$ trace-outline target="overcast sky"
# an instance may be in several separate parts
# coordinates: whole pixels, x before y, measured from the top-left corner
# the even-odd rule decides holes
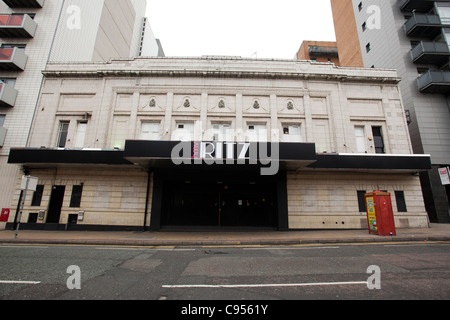
[[[311,1],[299,0],[148,0],[146,16],[149,18],[150,24],[156,38],[160,39],[166,56],[234,55],[234,56],[266,58],[293,59],[303,40],[335,41],[335,36],[331,11],[330,0],[315,0]]]

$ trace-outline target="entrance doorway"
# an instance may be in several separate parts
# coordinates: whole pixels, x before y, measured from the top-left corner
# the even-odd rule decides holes
[[[63,203],[65,190],[65,186],[53,186],[52,189],[50,201],[49,206],[47,219],[46,223],[59,224],[60,221],[61,211]]]
[[[448,207],[449,217],[450,215],[450,185],[448,185],[444,186],[446,187],[446,191],[448,203]]]
[[[272,183],[258,182],[218,181],[187,181],[182,181],[166,183],[164,190],[163,203],[162,226],[175,226],[232,227],[265,227],[276,228],[278,225],[276,184]]]

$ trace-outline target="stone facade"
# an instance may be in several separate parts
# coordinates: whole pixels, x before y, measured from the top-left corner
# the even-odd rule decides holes
[[[81,210],[86,212],[83,221],[78,223],[89,225],[126,226],[138,226],[143,225],[147,186],[147,174],[141,170],[133,170],[133,168],[121,168],[121,170],[112,171],[106,168],[78,168],[50,169],[46,168],[32,170],[32,174],[39,177],[39,184],[44,186],[41,203],[33,205],[33,199],[31,195],[27,197],[21,223],[28,223],[31,214],[37,214],[42,211],[48,212],[53,186],[66,186],[60,218],[61,225],[67,223],[70,214],[78,215]],[[82,202],[80,207],[71,207],[71,198],[73,186],[83,186]],[[12,203],[17,205],[20,193],[16,193]],[[47,216],[42,219],[38,219],[37,223],[45,223]]]
[[[345,173],[290,173],[287,180],[288,184],[289,226],[294,229],[299,228],[314,229],[318,228],[329,229],[358,229],[367,227],[366,212],[359,212],[357,195],[358,191],[386,190],[391,193],[395,224],[398,228],[421,227],[427,226],[427,222],[422,199],[420,184],[416,176]],[[407,207],[407,212],[398,212],[398,207],[394,195],[396,191],[404,191]]]
[[[340,68],[333,65],[290,60],[255,60],[236,57],[203,57],[199,58],[139,58],[100,63],[66,64],[50,63],[44,73],[45,78],[27,147],[42,150],[120,151],[124,148],[126,140],[179,140],[180,130],[194,141],[228,140],[240,142],[255,139],[259,141],[315,143],[317,154],[376,156],[376,143],[373,127],[380,128],[384,145],[384,155],[411,156],[412,150],[395,70]],[[366,228],[365,214],[358,209],[358,191],[386,190],[394,194],[396,190],[403,192],[408,212],[398,212],[394,195],[393,206],[398,227],[427,227],[427,215],[424,209],[419,179],[414,170],[390,169],[371,170],[310,168],[305,166],[285,172],[289,229],[346,228]],[[158,195],[154,190],[153,169],[130,163],[126,165],[75,165],[48,162],[44,164],[23,164],[30,174],[37,177],[44,190],[39,206],[31,206],[31,197],[27,199],[22,222],[27,223],[28,214],[49,209],[52,186],[66,186],[59,224],[65,224],[69,214],[85,211],[84,220],[77,225],[118,226],[135,228],[151,226],[152,203]],[[73,186],[82,186],[81,204],[72,209],[70,205]],[[60,144],[62,123],[68,124],[64,128],[64,145]],[[16,208],[19,198],[18,189],[11,207]],[[359,128],[363,136],[357,137],[355,128]],[[225,127],[230,136],[221,136]],[[37,224],[44,224],[47,218],[43,217]],[[255,138],[257,127],[263,130]]]

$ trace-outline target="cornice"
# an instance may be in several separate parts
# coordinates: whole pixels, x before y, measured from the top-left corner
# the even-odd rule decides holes
[[[328,63],[314,63],[307,61],[289,60],[252,60],[246,59],[240,60],[236,59],[232,60],[214,60],[202,58],[194,59],[187,59],[183,58],[177,59],[171,58],[165,59],[138,58],[127,60],[115,60],[105,63],[72,63],[49,63],[46,70],[41,73],[47,78],[130,78],[153,77],[184,78],[218,78],[231,79],[298,80],[352,82],[364,82],[397,84],[401,81],[395,70],[385,69],[340,68]]]

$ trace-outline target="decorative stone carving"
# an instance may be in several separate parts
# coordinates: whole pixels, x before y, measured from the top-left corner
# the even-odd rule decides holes
[[[185,99],[185,101],[183,105],[185,108],[189,108],[191,105],[189,99]]]
[[[156,107],[156,101],[153,97],[152,99],[150,99],[149,103],[149,107]]]
[[[221,99],[218,104],[218,107],[221,109],[225,108],[225,103],[223,99]]]
[[[287,109],[289,110],[293,110],[294,109],[294,105],[292,101],[288,101],[287,105]]]
[[[253,106],[254,109],[260,109],[260,105],[258,100],[255,100]]]

